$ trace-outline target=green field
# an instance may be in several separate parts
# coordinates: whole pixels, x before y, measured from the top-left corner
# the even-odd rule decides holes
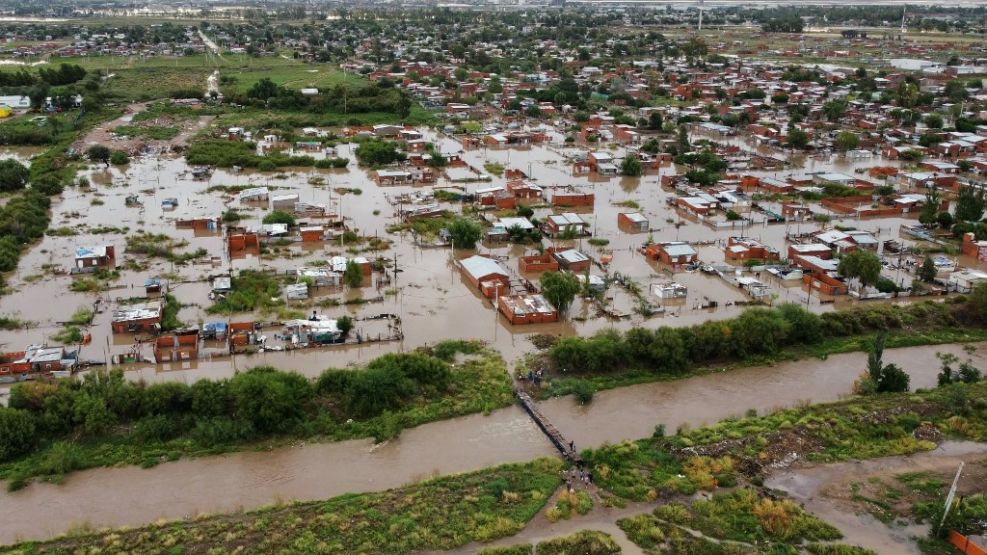
[[[54,63],[78,64],[89,71],[100,71],[112,75],[104,89],[112,97],[122,100],[148,100],[170,96],[172,92],[182,90],[205,90],[207,77],[215,70],[220,70],[222,92],[227,95],[245,91],[262,78],[267,77],[280,85],[296,89],[309,87],[326,88],[340,84],[360,85],[366,81],[364,77],[351,73],[347,74],[334,65],[307,63],[284,57],[256,57],[226,54],[221,57],[211,54],[188,56],[163,56],[146,58],[102,56],[98,57],[58,58]]]

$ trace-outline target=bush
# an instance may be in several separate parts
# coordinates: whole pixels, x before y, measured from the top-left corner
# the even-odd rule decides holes
[[[310,382],[298,373],[279,372],[270,367],[258,367],[232,377],[229,385],[234,413],[239,420],[243,420],[251,424],[253,428],[261,432],[286,432],[299,422],[314,392]]]
[[[129,164],[130,160],[126,153],[119,151],[114,151],[111,156],[109,160],[111,164],[116,165],[124,165]]]
[[[653,330],[634,328],[623,334],[607,331],[588,337],[574,337],[559,339],[548,351],[559,368],[575,374],[617,372],[630,366],[660,374],[674,374],[684,371],[691,365],[700,365],[720,360],[741,359],[774,354],[786,347],[797,345],[810,345],[829,337],[845,337],[901,328],[906,324],[927,329],[957,325],[956,313],[972,321],[987,321],[987,284],[979,295],[976,289],[968,302],[952,308],[947,304],[929,302],[906,305],[876,305],[816,315],[796,305],[783,304],[773,308],[751,308],[732,320],[710,322],[682,328],[663,327]]]
[[[0,161],[0,192],[8,192],[22,189],[26,186],[30,173],[27,167],[14,159],[5,159]]]
[[[10,460],[29,451],[34,447],[36,428],[34,419],[28,411],[0,407],[0,462]]]
[[[589,404],[592,400],[595,392],[595,388],[593,384],[585,380],[578,380],[573,384],[573,389],[576,399],[579,404]]]
[[[275,210],[264,216],[262,223],[267,224],[285,224],[289,227],[294,227],[296,223],[295,217],[291,214],[287,212],[279,210]]]
[[[878,279],[878,280],[875,286],[878,291],[884,293],[893,293],[898,291],[898,288],[894,281],[888,278],[882,277]]]
[[[393,142],[374,139],[364,141],[358,146],[354,152],[360,164],[366,166],[377,167],[402,161],[406,158],[405,154],[397,150],[397,145]]]
[[[144,417],[136,423],[134,429],[134,436],[140,441],[146,443],[163,441],[175,436],[181,431],[167,416],[161,415]]]
[[[448,227],[449,234],[456,248],[469,249],[473,249],[482,236],[482,231],[479,223],[472,219],[460,217],[455,219]]]

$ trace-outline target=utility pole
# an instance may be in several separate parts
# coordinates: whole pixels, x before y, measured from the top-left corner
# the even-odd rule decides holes
[[[701,33],[702,29],[703,14],[704,6],[704,0],[698,0],[699,14],[698,25],[697,30],[697,34]]]

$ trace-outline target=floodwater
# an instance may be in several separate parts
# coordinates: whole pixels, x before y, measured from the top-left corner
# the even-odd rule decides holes
[[[858,352],[828,356],[827,360],[806,359],[769,366],[743,368],[689,379],[638,385],[596,393],[590,405],[578,405],[570,396],[540,403],[540,410],[578,447],[650,436],[657,424],[664,424],[667,432],[672,433],[681,425],[694,427],[715,423],[729,417],[741,416],[750,408],[762,414],[774,409],[790,407],[797,403],[816,403],[834,401],[850,393],[854,382],[866,369],[867,354]],[[970,357],[976,367],[987,367],[987,344],[978,344],[974,353],[970,356],[958,345],[912,347],[884,351],[884,362],[897,364],[911,375],[911,389],[935,387],[940,366],[936,352],[951,353],[963,360]]]
[[[404,431],[399,438],[376,446],[368,439],[325,444],[306,444],[267,451],[241,453],[172,462],[149,469],[135,467],[95,469],[71,474],[62,485],[34,484],[19,492],[0,494],[0,504],[9,512],[0,531],[0,544],[24,539],[49,537],[86,524],[95,527],[137,525],[161,519],[180,519],[206,513],[229,512],[287,501],[324,499],[350,492],[380,491],[437,476],[474,470],[508,462],[521,462],[554,454],[554,449],[520,407],[509,407],[487,416],[475,415],[428,424]]]
[[[507,462],[522,461],[555,454],[554,448],[517,405],[485,415],[474,415],[427,424],[403,432],[398,439],[375,447],[369,440],[308,444],[262,452],[241,453],[164,463],[149,469],[134,467],[92,469],[69,475],[61,486],[37,482],[16,493],[0,492],[0,504],[9,511],[0,535],[0,542],[48,537],[85,523],[97,527],[143,524],[160,518],[177,519],[191,515],[249,509],[279,501],[323,499],[348,492],[382,490],[436,475],[468,471]],[[540,403],[540,408],[566,437],[575,441],[578,448],[649,436],[657,423],[664,423],[670,432],[683,423],[695,427],[756,408],[760,411],[790,406],[804,400],[829,401],[849,393],[853,379],[864,370],[865,356],[858,354],[831,356],[827,361],[805,360],[764,367],[744,368],[670,382],[639,385],[598,393],[589,407],[577,406],[571,397]],[[887,350],[885,361],[898,363],[911,374],[913,387],[932,386],[938,366],[934,353],[946,350],[964,358],[966,354],[955,345]],[[982,367],[987,345],[978,345],[972,359]]]
[[[522,170],[543,187],[570,185],[596,193],[595,208],[583,212],[598,238],[610,240],[607,246],[591,246],[586,239],[546,242],[549,246],[577,248],[592,256],[612,255],[610,270],[630,278],[652,305],[662,302],[648,293],[650,284],[671,279],[688,286],[688,299],[665,305],[666,312],[647,318],[636,312],[638,300],[615,284],[606,295],[612,308],[629,316],[616,321],[602,314],[597,307],[577,299],[566,322],[513,327],[462,279],[453,262],[470,252],[416,246],[410,234],[388,234],[386,228],[398,221],[388,198],[430,188],[406,186],[378,187],[367,170],[356,167],[352,144],[337,147],[338,155],[353,159],[347,170],[291,169],[271,173],[215,171],[208,180],[194,180],[184,160],[172,154],[139,156],[125,167],[94,166],[83,172],[93,186],[88,191],[70,187],[53,206],[52,228],[66,228],[75,235],[48,235],[26,252],[17,271],[7,281],[17,292],[0,298],[0,313],[30,323],[24,329],[0,331],[0,351],[17,351],[32,343],[47,342],[78,307],[91,307],[96,299],[106,300],[91,329],[92,343],[82,348],[81,359],[99,361],[134,348],[132,335],[109,336],[109,318],[118,301],[143,295],[144,280],[162,276],[184,307],[178,317],[191,325],[218,320],[272,320],[273,314],[209,316],[209,276],[249,268],[283,272],[339,254],[345,255],[350,247],[336,242],[310,246],[295,242],[274,255],[228,258],[220,235],[175,228],[176,220],[218,216],[227,208],[240,208],[245,226],[258,226],[267,209],[241,205],[232,195],[208,188],[218,186],[269,186],[274,194],[298,192],[301,201],[321,204],[345,217],[347,225],[364,236],[390,239],[390,247],[361,254],[395,261],[400,271],[392,284],[368,283],[357,291],[320,289],[319,298],[384,297],[380,302],[317,310],[331,317],[347,314],[358,320],[384,313],[401,315],[404,340],[370,346],[326,348],[300,354],[277,353],[237,358],[238,369],[265,363],[315,376],[323,368],[359,363],[384,352],[405,350],[451,338],[483,338],[512,361],[530,350],[530,334],[585,335],[604,329],[627,329],[633,326],[685,325],[737,316],[747,298],[744,292],[717,277],[667,268],[647,260],[636,251],[648,238],[708,243],[697,247],[703,262],[723,263],[722,245],[730,235],[745,234],[786,252],[786,232],[806,232],[819,228],[815,223],[766,224],[762,221],[739,229],[715,229],[671,209],[666,201],[676,194],[659,187],[660,176],[677,172],[673,165],[641,178],[572,176],[567,155],[579,150],[556,144],[518,149],[480,149],[462,152],[463,159],[478,170],[491,161]],[[109,290],[96,293],[68,291],[72,276],[52,274],[51,267],[71,268],[77,246],[115,245],[118,266],[135,262],[139,268],[125,269]],[[125,253],[125,238],[139,230],[166,234],[189,243],[180,250],[206,249],[208,258],[185,266]],[[150,380],[195,379],[228,375],[233,371],[233,360],[207,359],[177,364],[131,365],[132,375]],[[806,166],[787,172],[746,170],[737,172],[780,177],[812,171],[839,171],[849,174],[873,165],[898,165],[884,159],[846,160],[834,156],[831,160],[798,160]],[[823,304],[800,285],[765,277],[776,302],[795,302],[821,312],[852,302],[845,298]],[[914,222],[906,217],[845,223],[875,232],[879,240],[899,237],[899,226]],[[651,222],[651,233],[628,233],[617,227],[617,213],[639,209]],[[483,243],[478,251],[506,258],[505,266],[517,274],[517,257],[533,247]],[[726,141],[745,150],[787,159],[786,153],[733,138]],[[490,183],[455,184],[442,177],[435,187],[457,187],[468,192],[505,181],[495,176]],[[425,132],[445,152],[462,150],[457,140]],[[143,204],[139,207],[126,207],[125,197],[135,194]],[[162,209],[161,200],[178,198],[177,210]],[[297,311],[311,311],[312,303],[292,305]],[[539,207],[535,215],[542,218],[553,210]],[[368,320],[356,326],[371,335]],[[716,309],[700,309],[708,301],[716,301]],[[911,276],[888,274],[899,281],[909,281]],[[339,192],[343,188],[359,189],[361,194]],[[617,206],[634,202],[640,209]],[[149,355],[146,343],[141,354]]]
[[[825,521],[837,527],[844,535],[843,543],[871,549],[882,555],[921,555],[922,552],[911,538],[925,536],[928,532],[927,525],[888,526],[870,514],[848,510],[840,501],[826,497],[826,489],[843,485],[849,480],[862,481],[874,476],[889,478],[894,475],[909,472],[953,472],[961,461],[969,462],[982,459],[987,452],[987,445],[976,442],[943,442],[936,450],[912,455],[796,468],[772,475],[764,484],[768,487],[784,491],[808,510]]]

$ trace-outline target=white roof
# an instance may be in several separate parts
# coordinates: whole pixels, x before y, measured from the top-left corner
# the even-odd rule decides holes
[[[623,213],[624,217],[631,221],[635,223],[645,223],[648,221],[647,218],[640,213],[636,212],[631,213]]]
[[[584,225],[587,223],[577,214],[571,212],[555,215],[550,215],[549,219],[558,225]]]
[[[831,230],[826,232],[816,235],[816,238],[821,242],[829,244],[848,239],[849,235],[839,231],[835,230]]]
[[[493,259],[477,255],[461,260],[460,265],[465,271],[475,278],[480,278],[494,274],[509,277],[509,273],[500,263]]]
[[[377,173],[379,177],[403,177],[411,175],[409,172],[397,170],[378,170]]]
[[[299,196],[296,192],[295,194],[284,194],[272,196],[270,198],[272,203],[278,202],[295,201],[299,200]]]
[[[568,249],[568,250],[557,252],[556,256],[561,259],[570,264],[588,261],[589,259],[586,255],[575,249]]]
[[[239,194],[239,200],[243,200],[267,196],[269,195],[269,189],[266,187],[257,187],[243,190]]]
[[[524,230],[530,230],[534,228],[533,224],[526,218],[522,217],[507,217],[499,219],[498,224],[506,229],[509,229],[516,226]]]
[[[663,248],[668,255],[677,257],[680,256],[691,256],[696,254],[696,252],[688,243],[667,243],[663,244]]]

